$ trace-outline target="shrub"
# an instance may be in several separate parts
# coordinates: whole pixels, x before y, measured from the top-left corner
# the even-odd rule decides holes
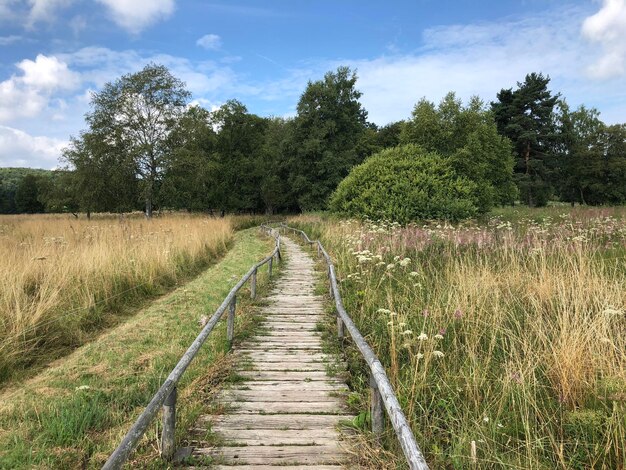
[[[448,160],[434,152],[427,152],[417,145],[409,144],[385,150],[369,158],[362,164],[353,168],[349,175],[340,183],[330,201],[331,210],[352,216],[375,219],[387,219],[403,223],[421,219],[436,219],[457,220],[474,216],[478,211],[477,184],[456,173]]]

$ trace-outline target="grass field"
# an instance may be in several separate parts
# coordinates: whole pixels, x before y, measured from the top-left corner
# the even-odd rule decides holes
[[[551,208],[544,210],[501,210],[485,220],[455,226],[432,224],[403,227],[383,223],[348,221],[315,217],[297,217],[290,221],[323,240],[336,262],[346,308],[381,358],[431,468],[597,469],[626,469],[626,211],[622,209]],[[366,409],[367,382],[362,363],[352,350],[349,361],[352,373],[351,384]],[[371,451],[368,464],[376,468],[395,468],[401,460]],[[388,430],[387,443],[393,450],[396,439]]]
[[[0,468],[30,468],[55,469],[100,468],[196,336],[200,331],[199,321],[202,315],[211,315],[235,283],[253,264],[271,252],[274,239],[258,237],[254,230],[235,233],[233,246],[223,259],[190,282],[152,303],[122,324],[105,332],[98,339],[79,348],[68,356],[55,362],[38,376],[6,388],[0,394]],[[177,446],[183,446],[186,433],[201,412],[207,412],[211,395],[222,381],[228,379],[230,359],[226,353],[225,322],[221,322],[184,375],[180,384],[177,411]],[[131,461],[132,468],[166,468],[158,456],[159,416],[149,430]],[[246,286],[239,297],[235,331],[237,340],[249,335],[258,323],[249,304]],[[268,288],[266,267],[259,272],[259,296]]]
[[[0,216],[0,383],[36,365],[44,363],[84,343],[103,328],[114,324],[133,307],[145,299],[160,294],[216,260],[226,252],[233,236],[230,219],[212,219],[201,216],[169,215],[148,221],[138,217],[119,218],[114,216],[78,220],[70,216],[52,215],[25,215],[21,216]]]

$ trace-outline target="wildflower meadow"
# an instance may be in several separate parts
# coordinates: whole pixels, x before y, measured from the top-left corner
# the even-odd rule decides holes
[[[402,226],[383,222],[297,217],[290,221],[322,239],[336,262],[345,306],[382,360],[431,468],[517,468],[554,469],[623,468],[626,464],[626,304],[626,212],[620,209],[554,210],[527,212],[508,209],[484,220],[453,225],[438,223]],[[351,361],[351,386],[367,400],[367,378],[357,361]],[[380,458],[380,468],[395,468],[388,458]]]

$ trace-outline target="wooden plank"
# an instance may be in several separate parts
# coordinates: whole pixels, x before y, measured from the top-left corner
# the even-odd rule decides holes
[[[329,401],[343,403],[343,395],[338,392],[334,392],[323,390],[307,390],[303,392],[299,390],[284,391],[266,391],[262,392],[257,390],[253,391],[241,390],[230,390],[220,393],[225,398],[230,398],[236,401],[265,402],[278,401],[305,402],[320,402]]]
[[[227,403],[233,408],[228,412],[240,414],[245,413],[285,414],[286,413],[293,414],[308,414],[313,413],[336,414],[345,414],[347,410],[346,406],[342,403],[342,399],[333,401],[303,402],[231,402]]]
[[[312,465],[325,464],[336,464],[346,460],[345,452],[338,443],[328,445],[314,446],[258,446],[224,447],[220,449],[194,449],[192,456],[209,456],[222,459],[226,464],[244,463],[250,465],[268,464],[277,465],[282,465],[287,463]]]
[[[215,416],[207,415],[201,416],[198,420],[198,426],[217,431],[225,429],[263,429],[267,430],[280,429],[286,430],[307,429],[325,429],[332,427],[339,426],[343,422],[351,422],[355,417],[347,414],[339,415],[331,415],[315,414],[311,415],[293,414],[255,414],[251,413],[245,415],[239,414]]]
[[[234,385],[229,388],[229,390],[245,390],[262,392],[269,391],[299,391],[318,390],[338,392],[348,392],[349,388],[345,384],[335,383],[313,382],[298,383],[290,382],[275,382],[268,381],[264,382],[245,382],[240,385]]]
[[[326,365],[314,362],[293,362],[289,363],[273,362],[269,362],[265,363],[254,363],[246,370],[270,370],[274,372],[287,372],[291,371],[294,372],[298,371],[303,372],[307,371],[308,372],[314,371],[319,372],[326,372]]]
[[[217,465],[209,467],[190,467],[196,469],[205,468],[213,470],[341,470],[345,468],[341,465],[317,465],[314,467],[307,465],[282,465],[278,468],[272,465],[242,465],[240,464],[235,467],[228,465]]]
[[[330,426],[325,428],[289,430],[274,429],[271,436],[275,441],[286,443],[290,441],[294,444],[300,443],[301,444],[312,443],[324,439],[329,439],[340,440],[340,435],[338,430]],[[239,442],[251,440],[260,440],[267,436],[267,430],[251,429],[219,429],[218,433],[224,440]],[[271,446],[277,444],[267,444]]]
[[[262,381],[267,380],[274,381],[278,380],[287,381],[296,381],[300,382],[317,381],[321,381],[333,383],[341,382],[340,380],[329,376],[324,372],[280,372],[266,371],[268,372],[260,371],[240,371],[238,375],[257,381]]]

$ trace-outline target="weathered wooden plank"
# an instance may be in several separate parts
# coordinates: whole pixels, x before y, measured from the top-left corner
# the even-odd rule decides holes
[[[255,371],[246,371],[244,370],[239,372],[239,375],[257,381],[262,381],[266,380],[275,381],[275,380],[304,382],[313,381],[323,381],[333,383],[341,382],[338,378],[329,377],[325,372],[295,372]]]
[[[218,431],[225,429],[264,429],[268,430],[279,429],[283,430],[333,428],[340,425],[343,422],[348,422],[353,420],[355,417],[347,414],[341,415],[334,415],[314,414],[310,415],[294,414],[255,414],[251,413],[244,415],[238,414],[214,416],[208,415],[204,415],[199,418],[197,424],[201,427]]]
[[[231,407],[230,413],[249,413],[282,414],[286,413],[295,414],[309,414],[313,413],[336,414],[345,414],[347,410],[346,406],[342,402],[342,400],[335,401],[301,402],[229,402]]]
[[[272,465],[242,465],[240,464],[235,468],[229,465],[219,465],[208,467],[191,467],[194,469],[206,469],[210,468],[212,470],[340,470],[344,468],[342,465],[317,465],[314,467],[307,465],[282,465],[278,468]]]
[[[326,402],[343,403],[343,395],[338,392],[331,392],[323,390],[307,390],[303,393],[301,390],[293,391],[266,391],[262,392],[257,390],[253,391],[239,390],[229,390],[221,393],[223,398],[228,398],[237,401],[262,402],[282,401],[301,402]]]
[[[231,390],[245,390],[262,392],[267,391],[299,391],[318,390],[338,392],[348,392],[349,388],[345,384],[337,383],[313,382],[297,383],[299,382],[273,382],[269,381],[261,382],[253,382],[249,381],[239,385],[234,385],[229,388]]]
[[[258,446],[224,447],[220,449],[194,449],[192,456],[209,456],[223,459],[225,463],[232,464],[241,462],[250,465],[267,464],[280,465],[288,463],[312,465],[323,464],[339,464],[347,458],[345,452],[338,442],[329,445],[313,446]]]
[[[269,362],[268,363],[262,364],[255,363],[249,370],[253,370],[260,371],[264,370],[269,371],[284,372],[297,371],[306,372],[314,371],[325,372],[327,369],[325,365],[321,363],[291,363]]]

